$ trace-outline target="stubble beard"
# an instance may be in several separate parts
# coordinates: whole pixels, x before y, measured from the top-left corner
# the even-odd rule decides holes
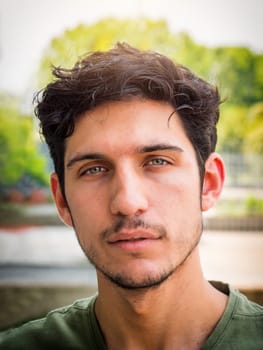
[[[144,275],[140,280],[136,280],[129,272],[123,272],[113,271],[107,266],[99,263],[100,258],[95,250],[91,247],[87,250],[82,244],[79,239],[75,227],[74,228],[81,248],[91,264],[95,267],[96,271],[101,273],[104,277],[120,288],[128,290],[136,290],[154,288],[158,287],[167,280],[182,267],[198,245],[202,234],[202,221],[200,218],[200,223],[196,224],[193,237],[194,237],[193,241],[187,243],[187,247],[184,249],[184,253],[176,263],[172,264],[154,275],[148,274]],[[133,228],[141,227],[144,228],[150,228],[158,232],[162,236],[167,235],[165,228],[161,226],[151,226],[139,219],[120,219],[114,226],[108,230],[101,232],[101,236],[105,236],[109,231],[116,232],[124,227]]]

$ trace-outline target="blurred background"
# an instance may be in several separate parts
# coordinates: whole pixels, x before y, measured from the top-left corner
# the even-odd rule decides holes
[[[62,224],[57,216],[49,190],[49,176],[52,166],[46,146],[39,136],[37,122],[34,118],[32,99],[35,93],[46,85],[52,78],[50,73],[52,65],[70,67],[88,51],[109,49],[118,41],[124,41],[139,48],[156,50],[189,67],[196,73],[219,87],[224,102],[221,107],[221,119],[218,126],[218,149],[225,161],[227,173],[226,185],[219,203],[204,216],[204,234],[201,244],[202,262],[207,278],[228,282],[245,293],[252,299],[263,304],[263,107],[263,26],[262,22],[263,4],[262,0],[220,0],[183,0],[134,0],[130,1],[108,0],[44,0],[0,0],[0,297],[2,304],[0,315],[0,329],[43,315],[49,310],[96,292],[96,276],[80,249],[73,231]]]

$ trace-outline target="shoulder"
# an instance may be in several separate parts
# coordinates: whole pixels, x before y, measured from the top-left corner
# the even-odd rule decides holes
[[[42,349],[53,348],[60,349],[69,348],[82,349],[81,345],[84,341],[82,337],[86,337],[89,329],[89,322],[92,322],[93,306],[97,297],[91,297],[86,299],[78,300],[74,304],[54,310],[48,313],[46,317],[44,318],[28,322],[21,326],[0,333],[0,349],[10,350],[13,349],[25,349],[29,350],[34,349]]]
[[[233,316],[232,314],[233,319],[242,320],[246,321],[253,320],[261,322],[263,322],[263,306],[249,300],[248,299],[245,295],[234,289],[231,289],[232,298],[233,306]]]
[[[259,336],[262,341],[262,349],[263,347],[263,306],[248,300],[246,296],[235,290],[230,290],[233,295],[233,306],[232,321],[233,325],[237,325],[240,330],[244,330],[245,334],[250,334],[256,337]]]
[[[229,342],[231,337],[232,338],[231,342],[239,349],[263,349],[263,307],[249,300],[248,300],[246,296],[233,289],[231,291],[232,295],[233,307],[231,318],[228,325],[226,329],[226,338]]]
[[[230,292],[228,304],[223,316],[208,341],[210,348],[217,349],[237,349],[241,350],[254,349],[263,349],[263,307],[247,299],[247,297],[236,290],[230,287]]]

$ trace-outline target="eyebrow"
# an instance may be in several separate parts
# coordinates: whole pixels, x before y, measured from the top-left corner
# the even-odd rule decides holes
[[[182,148],[178,146],[167,144],[152,144],[154,145],[150,145],[139,147],[136,149],[136,153],[149,153],[157,151],[175,151],[180,153],[184,151],[183,150]],[[67,162],[66,167],[68,168],[72,167],[75,163],[85,160],[97,160],[95,159],[107,160],[108,158],[102,153],[85,153],[81,154],[78,154],[72,158]]]
[[[105,155],[101,153],[85,153],[81,154],[78,154],[72,158],[67,162],[66,167],[69,168],[75,164],[76,163],[85,160],[90,160],[95,159],[93,160],[100,159],[106,159]]]
[[[148,153],[162,150],[166,151],[165,150],[169,151],[170,150],[179,152],[183,152],[183,150],[181,147],[169,144],[154,144],[152,145],[140,147],[138,149],[138,153]]]

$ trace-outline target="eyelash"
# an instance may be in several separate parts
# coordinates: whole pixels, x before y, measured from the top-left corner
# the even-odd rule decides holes
[[[162,158],[153,158],[155,159],[151,159],[148,163],[148,164],[151,163],[150,165],[156,166],[160,166],[169,165],[170,163],[166,160]],[[157,162],[157,164],[152,164],[155,162]]]
[[[107,172],[108,171],[106,167],[102,166],[93,166],[91,167],[86,169],[80,173],[81,176],[86,175],[95,175],[99,174],[103,172]],[[100,169],[100,171],[95,171],[99,169]]]
[[[105,172],[105,173],[109,171],[109,170],[107,167],[99,165],[95,165],[84,170],[80,173],[80,176],[91,175],[97,175]],[[145,166],[162,167],[170,164],[170,162],[165,159],[161,158],[155,158],[148,160],[145,164]]]

